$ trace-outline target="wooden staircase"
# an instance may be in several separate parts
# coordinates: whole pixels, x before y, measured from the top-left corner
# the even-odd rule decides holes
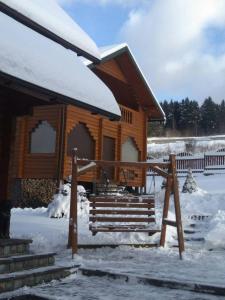
[[[14,239],[6,239],[8,240],[1,239],[0,242],[0,293],[12,291],[20,288],[26,286],[32,286],[40,284],[44,282],[45,283],[63,278],[71,274],[71,267],[54,266],[55,260],[55,253],[36,254],[31,254],[29,247],[32,240]]]
[[[120,193],[123,193],[123,187],[119,186],[116,184],[110,183],[106,184],[102,183],[97,183],[96,186],[96,194],[99,195],[112,195]]]

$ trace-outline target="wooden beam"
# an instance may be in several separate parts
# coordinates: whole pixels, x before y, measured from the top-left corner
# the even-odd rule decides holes
[[[91,216],[90,218],[89,216],[89,221],[92,222],[125,222],[138,222],[145,223],[143,222],[150,223],[155,222],[155,218],[151,217],[147,218],[135,217],[126,217],[128,218],[122,217],[110,217],[106,216],[106,217],[95,216]]]
[[[95,162],[97,166],[105,166],[110,167],[108,166],[120,167],[141,168],[152,169],[156,167],[164,169],[166,169],[168,168],[170,164],[168,163],[156,163],[138,162],[130,162],[114,161],[110,161],[98,160],[100,161],[94,160],[82,160],[78,159],[77,162],[78,165],[85,165],[91,162]]]
[[[161,236],[160,241],[160,246],[164,247],[165,246],[166,232],[166,226],[167,226],[164,222],[165,218],[166,220],[168,216],[169,206],[169,202],[171,193],[172,185],[172,178],[170,177],[167,178],[166,187],[164,201],[163,213],[162,220]]]
[[[175,155],[170,155],[170,159],[172,167],[173,184],[174,200],[175,213],[177,225],[177,233],[178,239],[179,251],[180,259],[182,259],[182,254],[185,248],[184,246],[184,242],[182,225],[181,214],[180,203],[179,194],[177,177],[176,172],[176,160]]]
[[[161,176],[166,178],[170,175],[159,167],[157,166],[153,166],[152,165],[151,170],[155,172]]]
[[[90,162],[89,164],[84,166],[80,168],[78,168],[77,174],[78,176],[82,175],[96,167],[96,163],[94,162]]]
[[[72,259],[74,255],[76,252],[77,254],[78,246],[78,242],[77,215],[77,148],[76,150],[74,149],[72,157],[72,174],[71,191],[70,208],[69,227],[68,244],[68,248],[72,248]]]

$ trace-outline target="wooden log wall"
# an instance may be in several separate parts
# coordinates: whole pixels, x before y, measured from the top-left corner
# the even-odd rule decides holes
[[[63,179],[67,179],[71,174],[71,158],[68,154],[67,149],[67,141],[69,133],[75,128],[78,123],[84,123],[95,143],[95,159],[100,160],[103,156],[103,141],[104,137],[109,137],[115,139],[115,160],[121,160],[121,152],[122,146],[129,137],[132,138],[139,152],[139,160],[146,160],[146,116],[144,111],[137,111],[124,107],[124,110],[129,110],[129,117],[132,113],[132,122],[124,120],[117,122],[108,120],[100,115],[96,115],[84,109],[69,105],[51,105],[34,107],[31,115],[16,118],[14,144],[12,148],[13,152],[11,155],[10,167],[11,166],[10,178]],[[54,154],[46,154],[30,153],[29,149],[30,141],[30,134],[40,121],[46,121],[56,130],[56,150]],[[128,185],[137,186],[144,186],[145,182],[145,174],[140,170],[131,169],[127,171],[134,175],[125,181]],[[86,174],[79,177],[80,181],[92,182],[98,175],[96,171],[91,171]],[[115,172],[115,179],[116,183],[125,182],[124,175],[117,169]],[[65,123],[64,127],[62,123],[62,115],[64,115]]]
[[[66,113],[65,147],[64,156],[64,167],[63,176],[65,180],[71,173],[71,157],[67,153],[67,138],[70,133],[79,122],[85,124],[88,129],[91,136],[95,142],[95,159],[98,160],[102,159],[103,155],[103,140],[104,136],[116,139],[115,140],[115,160],[121,160],[121,151],[123,143],[130,137],[133,139],[139,152],[139,160],[146,160],[146,145],[147,141],[146,132],[146,126],[147,118],[145,112],[141,111],[137,111],[123,107],[132,113],[132,123],[124,120],[118,122],[109,120],[98,115],[94,115],[88,111],[80,108],[68,105]],[[140,170],[132,170],[136,176],[134,178],[127,181],[127,185],[138,186],[144,186],[145,182],[145,174]],[[95,171],[91,171],[86,174],[79,177],[79,181],[84,181],[91,182],[97,178],[97,174]],[[124,182],[124,177],[119,170],[116,170],[115,177],[117,183]]]
[[[50,105],[48,106],[42,106],[34,107],[33,110],[32,115],[17,118],[16,122],[15,143],[13,149],[13,155],[11,155],[13,162],[11,162],[12,170],[11,177],[16,178],[24,178],[47,179],[49,178],[54,179],[58,179],[60,175],[58,170],[60,169],[58,164],[59,158],[59,154],[61,126],[61,120],[62,112],[64,105]],[[50,154],[34,153],[30,153],[30,135],[32,131],[41,121],[46,121],[55,129],[56,133],[56,144],[55,153]],[[45,142],[43,139],[43,143]]]

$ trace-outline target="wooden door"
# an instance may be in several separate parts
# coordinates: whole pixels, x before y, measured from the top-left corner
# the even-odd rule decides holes
[[[80,123],[76,125],[76,126],[69,134],[67,140],[67,155],[70,156],[72,155],[72,150],[77,147],[77,154],[78,158],[83,159],[87,159],[94,160],[95,158],[95,142],[88,129],[84,123]]]
[[[115,161],[115,139],[107,136],[104,136],[103,139],[103,148],[102,159],[108,161]],[[103,169],[108,179],[113,180],[114,178],[114,170],[116,170],[112,167],[108,167]]]

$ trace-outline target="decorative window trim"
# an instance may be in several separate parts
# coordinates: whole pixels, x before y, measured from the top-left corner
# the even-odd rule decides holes
[[[39,120],[35,127],[32,129],[29,135],[29,153],[30,155],[43,156],[47,156],[45,155],[51,156],[55,154],[56,152],[57,133],[54,127],[46,120]],[[41,133],[43,133],[43,137],[42,138]],[[48,134],[45,137],[44,134]]]
[[[124,141],[121,146],[121,158],[124,159],[122,158],[123,154],[123,147],[127,142],[131,141],[134,147],[134,148],[137,152],[138,160],[136,161],[140,161],[141,156],[141,152],[139,148],[137,143],[136,142],[136,141],[133,137],[129,136],[124,140]]]

